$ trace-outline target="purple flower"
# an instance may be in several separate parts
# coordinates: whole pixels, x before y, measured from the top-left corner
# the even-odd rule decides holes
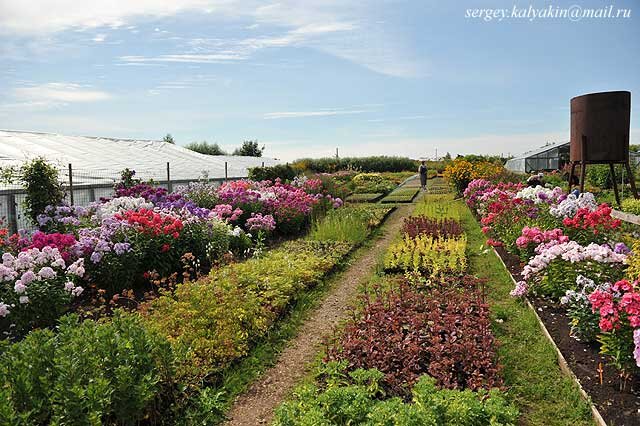
[[[624,243],[620,242],[620,243],[615,244],[614,251],[615,253],[622,254],[627,254],[631,251],[630,250]]]
[[[126,252],[130,250],[130,244],[128,243],[116,243],[113,248],[115,253],[118,255],[121,255]]]
[[[90,259],[94,264],[99,263],[102,259],[103,255],[101,252],[95,251],[91,254]]]

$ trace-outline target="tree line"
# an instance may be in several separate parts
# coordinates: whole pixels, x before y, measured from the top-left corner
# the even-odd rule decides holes
[[[245,140],[240,147],[237,148],[230,154],[222,149],[218,143],[210,143],[206,141],[198,142],[192,142],[184,146],[187,149],[206,155],[228,155],[243,156],[262,157],[265,147],[264,145],[260,146],[257,140]],[[167,134],[162,140],[167,143],[175,144],[175,141],[171,134]]]

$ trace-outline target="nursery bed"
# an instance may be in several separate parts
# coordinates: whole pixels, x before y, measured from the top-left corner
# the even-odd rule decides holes
[[[363,203],[370,202],[372,203],[377,201],[385,195],[382,193],[358,193],[350,195],[346,198],[346,202]]]
[[[536,312],[570,368],[606,423],[611,426],[633,425],[640,424],[640,384],[637,380],[626,382],[626,392],[619,392],[620,382],[617,370],[606,362],[599,352],[598,345],[581,342],[570,336],[570,320],[566,314],[566,310],[557,303],[543,298],[530,297],[529,299]],[[496,247],[497,252],[514,279],[517,281],[522,269],[520,261],[518,257],[509,253],[501,247]],[[598,368],[602,364],[602,386],[600,382]]]

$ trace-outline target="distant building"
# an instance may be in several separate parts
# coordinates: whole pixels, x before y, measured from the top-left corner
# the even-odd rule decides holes
[[[504,168],[517,173],[530,173],[540,171],[547,171],[558,170],[564,167],[569,161],[569,142],[556,143],[549,144],[535,150],[529,151],[507,161]]]

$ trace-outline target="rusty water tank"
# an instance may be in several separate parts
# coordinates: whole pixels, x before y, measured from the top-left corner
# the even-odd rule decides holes
[[[615,91],[611,92],[593,93],[572,98],[570,103],[571,107],[571,128],[570,161],[582,161],[583,138],[585,138],[587,163],[621,163],[627,161],[629,154],[629,144],[631,93],[627,91]]]

